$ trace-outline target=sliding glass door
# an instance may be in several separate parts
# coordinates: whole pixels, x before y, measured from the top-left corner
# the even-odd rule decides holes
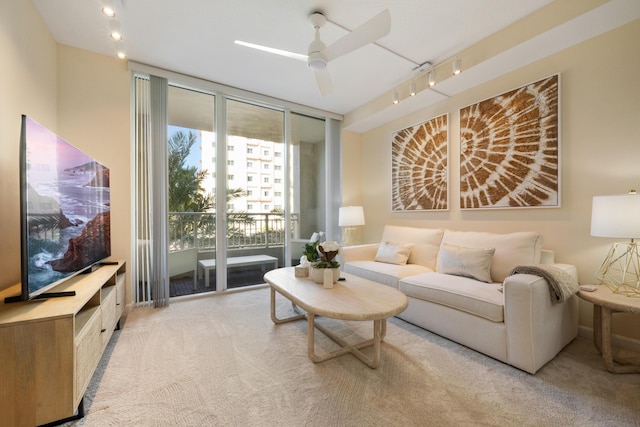
[[[135,304],[165,305],[170,297],[262,284],[264,272],[274,268],[297,264],[304,245],[315,232],[325,232],[328,239],[337,238],[337,211],[340,204],[340,122],[334,118],[317,118],[324,114],[298,105],[295,111],[272,104],[267,97],[259,96],[260,102],[229,94],[235,90],[199,81],[170,73],[166,78],[137,71],[131,75],[134,89],[132,97],[135,179],[132,190],[135,198],[133,227],[137,240],[134,274],[136,283]]]
[[[214,95],[170,85],[168,89],[168,180],[169,270],[170,296],[174,297],[215,290],[215,275],[207,268],[214,258],[216,229],[215,216],[216,212],[214,203],[216,194],[215,180],[217,167],[216,155],[215,102]]]
[[[264,283],[263,276],[266,271],[284,265],[285,233],[285,164],[284,111],[233,99],[227,99],[225,104],[226,114],[226,204],[225,208],[226,226],[226,288],[234,288]]]

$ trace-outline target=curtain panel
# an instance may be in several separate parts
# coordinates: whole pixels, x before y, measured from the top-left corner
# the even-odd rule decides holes
[[[168,185],[167,150],[167,79],[140,73],[134,73],[134,109],[135,176],[134,203],[135,208],[134,222],[135,234],[137,242],[134,272],[134,302],[137,306],[148,305],[159,307],[169,305],[168,241],[168,229],[168,198],[166,190]]]

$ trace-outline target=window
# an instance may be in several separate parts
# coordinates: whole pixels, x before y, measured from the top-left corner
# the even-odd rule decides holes
[[[232,180],[234,179],[234,175],[232,174],[228,174],[227,177],[228,180]]]
[[[282,192],[278,191],[276,191],[275,193],[274,191],[274,196],[277,197],[282,197]]]
[[[247,190],[247,196],[252,196],[253,194],[253,190]]]
[[[283,170],[282,169],[282,166],[280,165],[274,165],[274,170],[279,171]]]
[[[274,153],[274,157],[280,157],[282,156],[282,152],[276,151]]]
[[[227,163],[228,166],[233,166],[234,164],[234,160],[228,160]]]
[[[263,153],[264,156],[268,156],[270,155],[270,151],[268,150],[264,150]]]
[[[253,153],[253,149],[252,147],[248,147],[247,150],[247,154],[251,154]]]
[[[247,204],[247,210],[253,210],[253,204]]]
[[[269,197],[269,191],[267,190],[266,189],[263,193],[263,194],[265,197]]]
[[[234,146],[230,145],[227,146],[227,151],[234,151]]]
[[[269,169],[269,165],[270,164],[266,163],[263,165],[263,169],[265,170],[268,170]]]
[[[253,176],[249,176],[251,175],[247,176],[247,180],[248,182],[252,182],[253,180]]]
[[[264,177],[263,180],[264,183],[269,183],[270,181],[269,177]]]
[[[270,205],[268,204],[264,204],[263,207],[263,211],[269,211],[270,207]]]
[[[248,161],[247,164],[247,168],[251,168],[253,167],[253,163],[252,161]]]
[[[278,184],[282,183],[282,179],[280,178],[275,178],[274,181],[277,185]]]

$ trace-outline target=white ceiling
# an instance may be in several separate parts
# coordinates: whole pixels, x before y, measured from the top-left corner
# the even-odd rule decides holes
[[[449,59],[470,46],[552,2],[551,0],[222,0],[116,0],[116,12],[125,38],[123,44],[130,60],[343,115],[347,114],[388,92],[400,83],[408,79],[416,66],[427,61],[436,64]],[[369,45],[329,63],[328,67],[333,83],[333,92],[325,97],[319,95],[312,73],[305,63],[236,45],[233,40],[241,40],[306,54],[315,33],[307,18],[312,11],[321,11],[329,20],[352,30],[386,8],[390,10],[392,31],[375,45]],[[109,21],[100,12],[101,0],[33,0],[55,40],[59,43],[107,55],[115,55],[115,46],[109,35]],[[328,46],[347,32],[343,29],[328,22],[321,30],[322,39]],[[482,77],[471,73],[459,82],[460,88],[503,72],[482,70]],[[407,109],[425,104],[412,100],[396,111],[405,114]],[[362,131],[371,126],[364,120],[360,123],[351,123],[353,129]],[[612,0],[612,3],[639,5],[638,0]],[[459,88],[444,86],[447,95],[459,92]],[[583,28],[574,28],[573,39],[583,39],[578,34]],[[518,66],[512,58],[509,67]],[[399,53],[406,60],[388,51]],[[390,117],[379,110],[378,115]]]

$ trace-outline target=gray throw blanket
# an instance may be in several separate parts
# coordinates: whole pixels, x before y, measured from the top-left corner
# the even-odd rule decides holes
[[[511,271],[510,275],[519,274],[529,274],[538,276],[544,278],[547,282],[550,288],[551,300],[554,302],[564,302],[572,295],[578,292],[579,288],[579,284],[575,278],[560,268],[550,265],[540,264],[535,265],[523,265],[517,266]]]

